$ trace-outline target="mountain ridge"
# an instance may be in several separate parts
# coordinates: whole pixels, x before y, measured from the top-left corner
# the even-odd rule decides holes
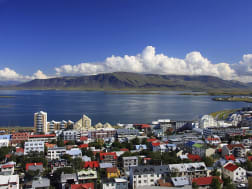
[[[202,91],[216,89],[247,89],[251,88],[251,85],[237,81],[229,80],[224,80],[217,77],[211,76],[205,76],[171,75],[147,74],[143,74],[127,72],[115,72],[113,73],[104,73],[95,75],[83,76],[68,76],[58,77],[46,79],[37,79],[13,86],[13,88],[22,89],[81,89],[83,90],[87,89],[96,90],[106,90],[113,89],[117,90],[130,89],[144,89],[142,90],[150,89],[173,90],[198,90]]]

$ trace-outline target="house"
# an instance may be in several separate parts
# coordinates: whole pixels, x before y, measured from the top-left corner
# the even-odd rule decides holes
[[[201,161],[201,157],[199,155],[187,154],[187,158],[191,160],[193,162],[197,162]]]
[[[173,164],[169,164],[169,169],[171,173],[172,174],[178,176],[178,177],[185,176],[190,177],[188,178],[203,177],[208,176],[208,171],[206,166],[204,162],[198,162],[196,163],[189,163]]]
[[[100,155],[100,161],[103,163],[113,163],[111,164],[115,167],[117,163],[117,157],[116,152],[101,152]]]
[[[225,164],[222,168],[222,172],[225,178],[230,177],[230,179],[234,182],[236,182],[241,183],[246,181],[246,170],[232,163],[229,162]]]
[[[38,177],[40,178],[35,178],[37,179],[32,180],[32,187],[30,188],[35,189],[41,189],[41,188],[45,189],[49,189],[50,187],[50,179],[46,178]]]
[[[43,170],[43,163],[41,162],[37,163],[26,163],[26,171],[35,171],[39,170],[39,172],[42,172]]]
[[[102,187],[100,188],[105,189],[128,189],[128,180],[127,180],[123,178],[113,178],[109,179],[103,179],[101,183]]]
[[[185,177],[171,177],[171,180],[174,187],[182,187],[190,185],[190,181],[189,178]]]
[[[143,150],[147,150],[147,146],[145,144],[141,144],[139,145],[135,145],[136,150],[139,151]]]
[[[42,153],[40,152],[44,153],[44,141],[27,141],[26,143],[25,141],[24,148],[24,155],[26,155],[32,152],[37,152]]]
[[[138,166],[138,157],[136,156],[128,156],[130,157],[125,157],[121,158],[123,159],[123,167],[125,171],[129,171],[129,167],[134,166]]]
[[[59,168],[70,167],[70,166],[67,161],[68,160],[62,159],[54,159],[50,161],[49,164],[49,165],[51,168],[52,173],[58,169]]]
[[[108,180],[110,178],[116,178],[120,177],[120,172],[118,168],[114,167],[112,168],[107,168],[106,171]]]
[[[208,145],[215,146],[219,145],[221,142],[221,141],[220,137],[216,135],[211,135],[213,136],[208,136],[205,140],[205,141]]]
[[[69,174],[65,174],[62,172],[60,181],[61,185],[61,188],[64,189],[68,188],[73,184],[78,184],[77,174],[75,173]]]
[[[151,165],[141,165],[143,166],[130,167],[130,184],[132,188],[132,189],[136,189],[141,186],[152,186],[156,184],[158,180],[162,178],[164,176],[169,174],[170,170],[168,165],[157,166]]]
[[[70,155],[71,156],[73,157],[71,158],[79,158],[77,157],[81,158],[82,156],[82,151],[78,148],[73,148],[69,150],[66,150],[66,154]]]
[[[21,188],[19,186],[19,175],[0,175],[0,188],[3,189],[17,189]]]
[[[84,169],[86,170],[82,170],[78,172],[77,173],[77,177],[79,182],[84,183],[86,179],[87,180],[90,180],[97,179],[97,171],[92,169]]]
[[[71,184],[71,189],[96,189],[94,187],[94,183],[87,183],[83,184]]]
[[[47,154],[47,158],[50,160],[56,159],[60,159],[60,157],[66,153],[66,148],[64,147],[59,147],[55,146],[52,148],[48,148]]]
[[[218,180],[221,184],[221,188],[223,183],[223,182],[221,178],[217,176],[210,176],[208,177],[202,177],[194,178],[192,179],[192,183],[196,183],[196,185],[200,188],[198,189],[210,188],[211,182],[212,184],[213,179],[218,179]]]
[[[16,150],[15,155],[20,156],[24,155],[24,149],[19,147],[20,148],[16,148]]]
[[[243,144],[228,144],[230,145],[226,145],[222,147],[222,156],[225,157],[225,155],[232,155],[232,154],[236,157],[245,157],[246,151],[246,150]]]
[[[91,169],[95,168],[99,168],[99,162],[97,161],[88,161],[84,163],[84,168],[93,168]]]
[[[1,166],[1,172],[5,175],[13,175],[14,174],[14,170],[15,166],[14,164],[5,164]]]

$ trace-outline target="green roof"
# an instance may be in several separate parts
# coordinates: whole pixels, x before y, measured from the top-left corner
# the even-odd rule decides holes
[[[193,144],[193,147],[199,148],[203,147],[203,144],[201,144],[195,143],[197,144]]]

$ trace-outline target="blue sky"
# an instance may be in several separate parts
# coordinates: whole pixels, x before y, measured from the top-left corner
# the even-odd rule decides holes
[[[30,78],[39,69],[47,76],[62,75],[79,75],[91,72],[96,73],[110,71],[118,71],[110,64],[119,60],[105,60],[113,55],[122,59],[119,65],[122,71],[128,70],[127,66],[132,66],[124,57],[125,55],[134,56],[135,58],[150,46],[155,47],[154,54],[164,54],[167,58],[165,62],[170,61],[171,56],[183,61],[190,52],[200,52],[201,61],[203,66],[205,58],[209,61],[212,69],[222,70],[212,65],[224,62],[232,65],[230,75],[222,77],[229,79],[242,76],[251,77],[252,57],[248,56],[245,61],[244,55],[252,55],[252,0],[246,0],[21,0],[0,0],[0,80],[9,80],[16,77],[14,73],[10,73],[6,68],[14,72],[24,79]],[[188,73],[182,70],[180,74],[207,74],[221,77],[223,73],[200,71],[192,71]],[[140,65],[135,72],[159,72],[158,68],[152,69],[142,69],[146,66]],[[65,65],[78,66],[76,68],[83,71],[65,70]],[[106,63],[106,68],[90,68],[90,65],[102,65]],[[172,63],[175,69],[164,73],[173,73],[177,68],[176,63]],[[79,63],[89,63],[82,68],[78,67]],[[145,65],[146,61],[142,59],[137,60]],[[155,58],[154,62],[160,65],[160,61]],[[171,64],[165,68],[171,70]],[[198,60],[196,56],[192,61]],[[12,74],[11,78],[6,75]],[[135,70],[131,67],[129,71]],[[59,70],[55,71],[56,66]]]

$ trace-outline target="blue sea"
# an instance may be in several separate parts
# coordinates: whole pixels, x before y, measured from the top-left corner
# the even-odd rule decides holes
[[[0,96],[13,96],[16,98],[0,98],[0,126],[33,126],[33,113],[41,110],[48,113],[48,121],[53,120],[57,121],[66,120],[78,121],[84,113],[92,119],[92,124],[108,122],[112,124],[121,123],[150,123],[155,120],[160,119],[183,120],[195,120],[201,115],[225,109],[234,109],[248,106],[248,103],[240,102],[220,102],[211,100],[212,96],[201,96],[179,95],[179,92],[156,91],[151,94],[121,94],[99,91],[62,91],[54,90],[50,91],[32,90],[0,90]]]

